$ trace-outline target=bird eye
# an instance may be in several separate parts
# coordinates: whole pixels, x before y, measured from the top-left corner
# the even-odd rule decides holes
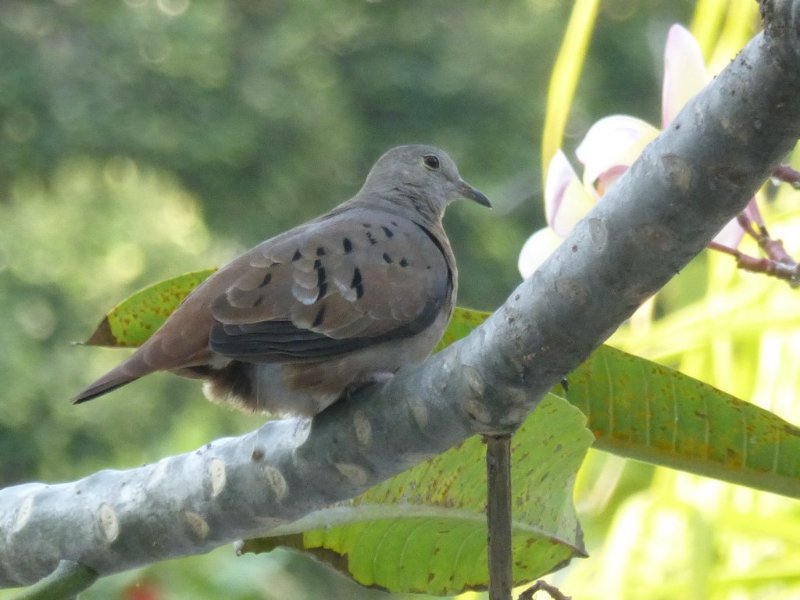
[[[425,166],[433,170],[437,170],[440,166],[440,162],[438,157],[434,155],[427,155],[422,158]]]

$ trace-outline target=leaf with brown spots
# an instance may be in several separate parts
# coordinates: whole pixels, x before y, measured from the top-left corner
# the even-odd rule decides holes
[[[717,389],[705,383],[670,368],[607,346],[602,346],[593,352],[589,359],[568,377],[569,391],[566,395],[560,385],[553,388],[552,393],[564,397],[587,415],[589,428],[595,436],[594,448],[631,458],[800,499],[800,429],[768,411]],[[467,335],[491,314],[458,307],[439,346],[443,347]]]
[[[193,289],[212,274],[215,268],[188,273],[151,285],[140,290],[118,304],[108,312],[92,335],[83,343],[87,345],[116,347],[138,347],[143,343],[157,330],[180,303]]]
[[[485,445],[476,437],[381,484],[349,502],[319,511],[276,531],[276,536],[244,542],[242,552],[265,552],[281,545],[304,550],[364,585],[396,592],[418,592],[441,595],[486,588],[487,578]],[[572,558],[586,555],[572,501],[572,486],[576,472],[591,441],[583,415],[564,400],[549,394],[512,439],[514,520],[513,525],[514,581],[522,584],[566,565]]]
[[[590,359],[569,376],[568,400],[587,415],[589,428],[595,435],[595,447],[615,454],[800,499],[800,429],[770,412],[670,368],[607,346],[595,350]],[[557,387],[552,393],[564,395]]]

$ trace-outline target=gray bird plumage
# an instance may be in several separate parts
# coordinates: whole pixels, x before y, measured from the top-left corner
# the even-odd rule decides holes
[[[443,151],[432,146],[414,145],[392,148],[375,163],[359,193],[326,214],[259,244],[212,275],[192,292],[154,335],[126,360],[76,396],[74,402],[85,402],[155,371],[167,370],[179,375],[207,380],[205,391],[210,399],[231,402],[248,409],[280,414],[315,415],[351,389],[389,377],[400,367],[425,360],[441,336],[453,311],[457,288],[457,266],[441,222],[447,204],[462,196],[489,207],[487,198],[462,180],[452,159]]]

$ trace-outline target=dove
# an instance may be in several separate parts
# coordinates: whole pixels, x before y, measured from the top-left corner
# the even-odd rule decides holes
[[[345,395],[364,386],[389,379],[400,367],[424,361],[441,337],[454,310],[458,278],[454,255],[441,221],[448,203],[462,197],[490,207],[489,199],[462,179],[453,160],[441,149],[425,145],[408,145],[392,148],[376,161],[358,194],[327,213],[257,245],[211,275],[185,298],[157,331],[128,358],[74,397],[74,404],[88,401],[154,372],[164,371],[205,381],[204,392],[209,399],[253,411],[285,416],[313,416]]]

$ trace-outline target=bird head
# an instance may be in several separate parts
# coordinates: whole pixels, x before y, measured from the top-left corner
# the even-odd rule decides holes
[[[362,193],[376,192],[395,202],[406,204],[420,212],[434,218],[441,218],[447,205],[456,199],[467,198],[487,207],[491,207],[491,203],[486,196],[462,179],[455,163],[445,151],[437,147],[425,145],[406,145],[392,148],[379,158],[371,170],[362,189]]]

